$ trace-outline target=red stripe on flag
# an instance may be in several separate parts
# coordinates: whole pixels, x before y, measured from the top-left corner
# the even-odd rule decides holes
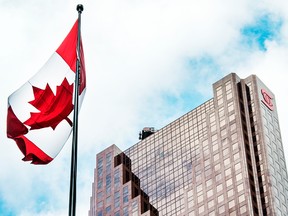
[[[64,60],[68,65],[71,69],[72,71],[76,72],[76,51],[78,27],[78,19],[73,26],[69,33],[56,51]]]
[[[7,120],[7,137],[10,138],[14,139],[14,138],[28,133],[28,129],[27,128],[16,116],[11,106],[8,107]]]
[[[56,51],[63,59],[68,65],[70,67],[72,71],[76,72],[76,64],[77,56],[76,51],[77,47],[78,29],[78,20],[77,20],[68,34],[62,43]],[[86,86],[86,80],[85,65],[83,48],[82,43],[82,39],[80,42],[80,47],[81,63],[80,61],[81,66],[80,85],[80,91],[79,93],[80,95],[85,88]]]
[[[57,61],[51,61],[51,63],[55,65],[44,68],[43,70],[49,74],[42,74],[42,68],[39,75],[38,73],[37,78],[33,77],[32,79],[34,84],[32,85],[30,81],[31,89],[26,86],[20,88],[8,98],[7,131],[7,136],[15,141],[21,151],[24,155],[23,161],[32,160],[32,164],[47,164],[56,156],[63,146],[70,134],[72,124],[70,119],[66,118],[73,109],[72,98],[73,87],[66,80],[68,76],[76,72],[76,68],[77,54],[76,55],[78,32],[78,19],[62,43],[56,51],[57,57],[61,57],[61,59],[57,58]],[[38,95],[39,91],[45,91],[49,88],[42,89],[38,85],[47,82],[47,86],[51,85],[55,88],[55,83],[51,81],[58,72],[57,64],[59,64],[59,69],[63,69],[63,64],[69,66],[58,76],[63,76],[63,80],[62,84],[59,83],[57,87],[56,94],[52,96],[52,90],[50,96],[56,100],[44,98],[46,106],[40,106],[40,95]],[[34,140],[34,132],[32,135],[30,140],[29,134],[30,130],[40,130],[44,127],[50,127],[54,130],[48,132],[47,136],[53,136],[58,134],[57,139],[55,143],[41,142],[47,137],[39,137]],[[84,95],[82,93],[86,87],[86,80],[84,58],[82,43],[80,40],[80,48],[79,52],[80,58],[80,82],[79,95]],[[26,106],[29,102],[31,93],[34,93],[35,99],[29,103],[39,110],[39,113],[34,113]],[[67,120],[70,126],[66,125],[63,129],[63,134],[59,134],[61,129],[57,130],[56,127],[62,120]],[[62,87],[63,87],[70,92],[69,97],[62,94]],[[28,112],[30,112],[30,117],[28,120],[22,119],[18,116],[27,116]],[[30,120],[33,116],[36,120],[31,123]],[[46,124],[39,124],[39,119]],[[63,85],[65,80],[68,85]],[[60,100],[64,97],[64,101]],[[62,107],[62,111],[58,109]],[[62,103],[66,101],[68,103]],[[62,114],[64,110],[64,116]],[[63,106],[58,106],[62,104]]]
[[[22,160],[25,161],[31,161],[32,164],[47,164],[53,160],[54,159],[50,157],[46,154],[40,149],[32,142],[24,136],[22,136],[14,139],[16,142],[19,148],[25,156]]]
[[[28,130],[22,122],[18,119],[14,113],[10,105],[8,109],[7,122],[7,135],[8,137],[14,139],[17,144],[17,145],[25,157],[23,159],[24,161],[28,161],[32,160],[31,164],[47,164],[53,160],[53,158],[52,158],[46,154],[40,149],[32,142],[23,135],[28,133]]]

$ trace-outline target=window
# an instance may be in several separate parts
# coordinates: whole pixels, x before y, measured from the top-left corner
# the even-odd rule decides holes
[[[197,198],[199,204],[200,203],[203,201],[203,195],[199,195]]]
[[[241,169],[241,163],[240,162],[235,165],[235,171],[237,171]],[[236,178],[237,179],[237,178]],[[237,181],[238,181],[238,180]]]
[[[215,122],[215,114],[213,113],[211,114],[210,115],[210,122]]]
[[[237,189],[238,193],[239,193],[244,190],[243,183],[239,185],[238,184]]]
[[[222,195],[220,195],[220,197],[219,195],[217,199],[218,203],[220,203],[224,200],[224,196]]]
[[[243,202],[244,200],[245,202],[245,195],[243,194],[241,195],[240,195],[238,199],[239,199],[239,203]]]
[[[112,157],[112,153],[110,152],[108,153],[107,153],[106,157],[106,161],[107,163],[111,163]]]
[[[222,184],[220,184],[216,187],[216,191],[219,192],[223,190],[223,188]]]
[[[246,206],[242,206],[240,209],[240,214],[243,215],[246,211]]]
[[[210,159],[210,158],[204,161],[204,164],[205,170],[207,166],[211,164]]]
[[[222,95],[222,86],[219,86],[216,90],[216,95],[218,96]]]
[[[230,126],[230,130],[231,132],[235,130],[236,130],[236,123],[232,123]],[[229,116],[229,120],[230,122],[234,120],[235,119],[235,115],[234,114]]]
[[[217,181],[221,180],[222,176],[222,174],[220,173],[216,175],[216,181]]]
[[[115,169],[114,176],[114,184],[116,188],[120,186],[120,173],[118,168],[116,171]]]
[[[239,147],[238,143],[234,143],[232,147],[233,150],[235,150],[239,149]]]
[[[219,114],[219,118],[223,117],[225,115],[224,111],[224,107],[220,107],[222,108],[219,108],[218,112]]]
[[[213,142],[217,140],[217,135],[215,135],[217,134],[213,135],[211,139],[212,139],[212,143]]]
[[[111,192],[111,174],[107,174],[109,175],[106,175],[106,192],[107,194]]]
[[[97,186],[98,189],[101,189],[103,184],[103,183],[102,179],[98,179]]]
[[[103,193],[102,192],[98,192],[97,195],[97,199],[100,200],[102,199],[103,195]]]
[[[128,207],[129,206],[127,206],[123,208],[123,216],[129,216]]]
[[[221,214],[225,212],[225,205],[221,205],[223,206],[219,207],[219,214]]]
[[[231,136],[231,139],[232,141],[237,140],[237,133],[233,133]]]
[[[239,152],[235,154],[234,155],[234,161],[235,161],[240,158],[240,156]]]
[[[213,189],[212,189],[208,191],[207,192],[207,196],[209,199],[209,197],[213,196]]]
[[[103,207],[103,201],[99,201],[97,204],[97,208],[99,208]]]
[[[232,97],[232,91],[230,90],[228,91],[227,92],[227,100],[231,99]]]
[[[231,83],[232,82],[228,81],[225,83],[226,91],[227,91],[231,89]]]
[[[238,173],[240,174],[236,175],[236,181],[238,181],[242,180],[243,176],[242,178],[242,173]]]
[[[215,211],[214,210],[210,212],[208,216],[216,216]]]
[[[123,202],[124,204],[128,202],[129,201],[128,194],[129,193],[128,186],[125,186],[123,189]]]
[[[189,216],[195,216],[195,215],[194,211],[190,211],[189,214]]]
[[[199,207],[199,214],[203,213],[204,211],[204,205],[203,205]]]
[[[225,119],[224,119],[220,121],[220,127],[223,127],[226,123]]]
[[[119,207],[120,205],[120,192],[118,191],[116,191],[114,195],[114,204],[115,208]]]
[[[210,179],[206,181],[206,186],[207,188],[212,185],[212,179]]]
[[[202,184],[201,184],[197,186],[196,191],[198,193],[200,193],[201,192],[202,194]]]
[[[234,187],[232,190],[231,188],[228,192],[228,197],[230,197],[234,195]]]
[[[223,156],[229,155],[229,147],[225,149],[223,151]]]
[[[213,158],[214,162],[218,160],[219,160],[220,156],[219,158],[219,153],[218,153],[214,155]]]
[[[133,213],[136,212],[134,213],[138,213],[138,201],[139,200],[135,199],[132,204],[132,209]]]
[[[106,211],[105,209],[107,215],[108,214],[111,212],[111,206],[106,207]]]
[[[103,159],[101,158],[100,157],[97,161],[97,174],[98,178],[102,177],[103,173]]]
[[[229,208],[233,208],[235,205],[235,201],[233,200],[229,202]]]
[[[234,110],[234,106],[233,102],[229,102],[231,103],[228,103],[228,112],[230,112]]]
[[[230,165],[230,158],[228,158],[224,160],[224,166],[226,166]]]
[[[208,202],[208,208],[210,208],[214,206],[214,200],[210,200],[212,201]]]
[[[219,98],[217,102],[218,102],[218,106],[219,105],[223,104],[223,98]]]
[[[229,168],[225,170],[225,176],[229,176],[231,173],[231,168]]]
[[[228,187],[232,185],[232,179],[231,178],[226,181],[226,186]]]
[[[225,137],[227,133],[227,131],[225,127],[224,129],[223,129],[220,131],[221,137]]]

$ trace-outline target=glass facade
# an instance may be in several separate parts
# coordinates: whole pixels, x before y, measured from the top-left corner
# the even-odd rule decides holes
[[[111,146],[97,155],[97,166],[95,170],[95,175],[94,179],[92,196],[90,202],[90,207],[89,216],[102,216],[106,215],[117,216],[136,216],[140,215],[159,216],[158,212],[149,202],[149,197],[140,187],[140,180],[131,170],[131,160],[114,145]]]
[[[131,147],[120,154],[120,150],[113,146],[114,150],[110,155],[101,153],[97,154],[97,163],[90,210],[89,215],[110,215],[117,215],[117,208],[121,206],[121,215],[161,215],[165,216],[222,215],[288,215],[288,182],[275,99],[271,91],[254,75],[241,79],[233,73],[213,84],[214,97]],[[146,197],[146,206],[145,211],[138,211],[141,202],[141,196],[131,195],[132,186],[126,186],[125,173],[117,161],[121,154],[130,161],[129,166],[130,172],[140,181],[138,186]],[[109,204],[103,199],[111,194],[115,204],[109,208]],[[119,184],[121,190],[117,190],[114,184]],[[124,209],[125,203],[130,204]],[[102,213],[106,207],[106,214]],[[114,158],[114,167],[112,164]]]

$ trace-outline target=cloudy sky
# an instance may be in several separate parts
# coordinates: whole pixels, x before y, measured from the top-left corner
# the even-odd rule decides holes
[[[0,0],[1,40],[0,64],[1,68],[0,103],[0,215],[9,216],[20,215],[61,216],[67,215],[69,196],[70,166],[71,138],[54,161],[45,166],[35,166],[21,160],[23,156],[14,142],[6,137],[7,97],[36,73],[58,47],[69,31],[77,18],[76,4],[81,3],[85,6],[82,16],[82,35],[85,53],[87,76],[87,90],[79,118],[78,170],[77,215],[87,215],[91,193],[96,154],[114,143],[123,150],[138,142],[138,133],[145,125],[160,128],[197,106],[212,98],[212,84],[231,72],[236,72],[242,79],[254,73],[273,91],[276,97],[284,148],[288,149],[288,128],[287,99],[288,87],[286,79],[288,68],[288,2],[284,0],[261,0],[257,1],[245,0],[201,0],[98,0],[77,2],[73,0],[24,0]],[[284,153],[288,159],[288,150]]]

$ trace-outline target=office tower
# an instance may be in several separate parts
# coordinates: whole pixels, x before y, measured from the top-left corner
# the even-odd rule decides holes
[[[273,94],[261,80],[254,75],[241,80],[237,75],[232,73],[213,84],[213,98],[209,100],[157,131],[142,130],[142,140],[123,152],[113,145],[97,155],[97,158],[89,216],[112,215],[141,215],[182,216],[203,215],[207,216],[216,215],[267,215],[288,216],[288,180],[275,98]],[[130,195],[126,198],[127,190]],[[128,184],[128,189],[124,189]]]

